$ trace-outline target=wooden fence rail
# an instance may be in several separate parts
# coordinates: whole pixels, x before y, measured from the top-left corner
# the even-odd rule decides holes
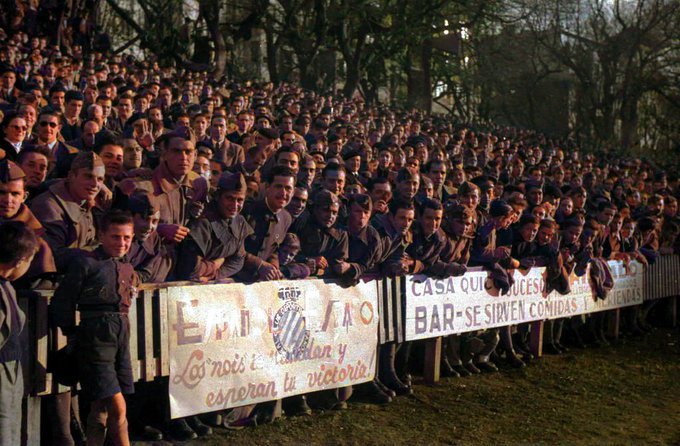
[[[66,337],[57,329],[50,326],[48,319],[48,307],[52,291],[26,291],[19,293],[19,304],[27,316],[24,371],[28,395],[24,405],[24,444],[39,444],[40,397],[70,390],[54,381],[50,370],[50,361],[52,354],[66,345]],[[148,382],[170,374],[169,331],[167,296],[169,287],[187,285],[186,281],[157,284],[145,284],[140,287],[139,295],[129,314],[131,333],[130,345],[133,371],[135,380]],[[378,295],[380,322],[378,338],[380,343],[404,341],[404,298],[405,278],[398,277],[391,279],[383,279],[378,287]],[[677,321],[677,298],[680,294],[680,255],[660,257],[657,262],[646,270],[644,282],[645,300],[673,297],[668,308],[669,323],[675,325]],[[439,378],[439,362],[441,347],[441,338],[433,338],[426,341],[427,357],[425,375],[427,382],[436,382]],[[542,321],[532,322],[533,335],[531,341],[533,349],[540,355],[542,340]]]

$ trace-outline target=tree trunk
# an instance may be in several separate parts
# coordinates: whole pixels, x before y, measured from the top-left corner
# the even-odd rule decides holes
[[[431,39],[426,39],[423,43],[421,49],[421,67],[423,75],[420,96],[419,107],[428,112],[430,112],[432,108],[432,94],[431,67],[432,47],[432,43]]]
[[[277,59],[277,55],[278,49],[274,37],[274,32],[270,27],[266,27],[265,30],[266,42],[267,64],[268,71],[269,75],[269,80],[275,84],[279,83],[278,63]]]

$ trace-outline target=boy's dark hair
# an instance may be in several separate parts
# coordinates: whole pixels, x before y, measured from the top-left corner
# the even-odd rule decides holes
[[[397,199],[395,200],[391,200],[389,204],[389,211],[391,215],[396,215],[399,209],[415,210],[413,202],[401,199]]]
[[[322,178],[326,178],[328,172],[333,171],[341,171],[346,173],[346,168],[342,165],[333,162],[327,164],[322,171]]]
[[[266,179],[266,183],[272,184],[276,176],[293,177],[295,183],[296,176],[295,172],[287,166],[274,166],[270,171]]]
[[[30,256],[36,252],[38,247],[38,240],[33,230],[28,227],[25,223],[16,221],[9,221],[0,224],[0,263],[5,264],[21,260]]]
[[[420,204],[420,212],[421,216],[427,209],[432,209],[436,211],[441,210],[443,210],[443,207],[441,203],[438,199],[430,198],[425,198]]]
[[[539,229],[542,228],[546,228],[557,229],[558,226],[555,220],[549,218],[545,218],[540,221],[540,224]]]
[[[20,164],[27,158],[28,154],[32,153],[36,153],[45,156],[49,161],[50,155],[49,148],[42,146],[28,146],[30,147],[23,148],[20,152],[17,159],[17,163]]]
[[[540,224],[540,221],[538,217],[532,214],[523,214],[520,219],[518,224],[520,228],[528,224]]]
[[[124,211],[116,209],[117,210],[112,210],[104,215],[101,220],[100,229],[101,232],[106,232],[111,226],[116,225],[133,225],[133,217],[129,211]]]

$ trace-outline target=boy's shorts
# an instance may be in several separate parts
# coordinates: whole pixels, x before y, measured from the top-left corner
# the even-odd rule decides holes
[[[129,321],[126,315],[119,313],[105,313],[99,316],[82,318],[79,326],[77,340],[77,353],[79,373],[79,378],[83,394],[89,399],[94,401],[110,397],[118,393],[129,394],[134,393],[134,388],[129,345]]]

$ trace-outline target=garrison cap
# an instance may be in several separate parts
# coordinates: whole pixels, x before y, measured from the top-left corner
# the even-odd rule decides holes
[[[247,187],[246,181],[244,175],[240,172],[225,172],[220,175],[218,182],[218,189],[220,192],[227,191],[231,191],[236,192],[245,191]]]
[[[89,170],[93,170],[99,168],[104,168],[105,166],[100,156],[93,152],[79,152],[76,156],[71,165],[70,170],[74,172],[79,169],[84,168]]]
[[[319,208],[329,208],[333,206],[340,206],[340,200],[336,194],[325,189],[322,189],[315,194],[313,202],[313,206]]]
[[[0,163],[0,183],[6,183],[24,178],[25,174],[24,172],[18,165],[11,161],[4,158]]]

